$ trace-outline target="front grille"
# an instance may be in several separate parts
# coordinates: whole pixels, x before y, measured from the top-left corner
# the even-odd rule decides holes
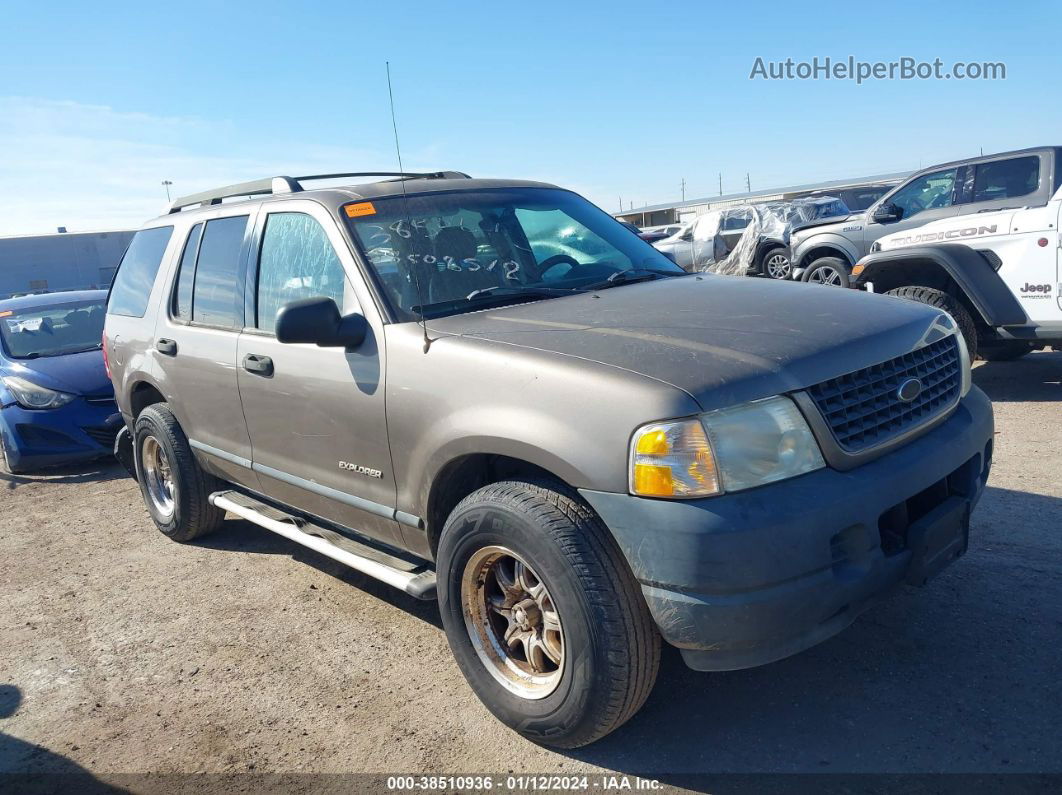
[[[113,449],[115,440],[120,427],[86,427],[81,429],[98,444],[108,449]]]
[[[933,418],[949,407],[957,400],[961,386],[961,363],[956,337],[951,336],[891,360],[820,383],[808,390],[841,448],[848,452],[858,452],[887,441]],[[909,402],[900,401],[897,393],[901,384],[911,378],[920,379],[922,387],[920,394]]]

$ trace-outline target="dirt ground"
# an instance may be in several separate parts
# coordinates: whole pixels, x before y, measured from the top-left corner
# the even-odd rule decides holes
[[[421,603],[243,521],[230,518],[222,532],[194,545],[173,544],[152,528],[135,484],[115,465],[30,477],[0,476],[0,771],[87,770],[104,779],[115,773],[242,772],[564,773],[614,771],[681,784],[685,774],[700,772],[1062,772],[1062,384],[1062,353],[1037,353],[1019,362],[982,364],[974,379],[995,401],[998,440],[991,485],[974,516],[970,553],[924,589],[903,588],[841,635],[801,655],[758,669],[722,674],[692,673],[666,648],[660,679],[646,707],[624,728],[589,748],[563,754],[533,745],[499,725],[471,694],[450,655],[435,604]]]

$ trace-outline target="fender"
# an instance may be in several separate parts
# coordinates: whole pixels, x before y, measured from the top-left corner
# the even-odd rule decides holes
[[[837,255],[851,263],[855,263],[860,257],[860,252],[851,240],[838,233],[823,232],[811,236],[797,244],[792,252],[793,256],[792,260],[794,267],[807,267],[807,257],[810,252],[822,248],[833,249]]]
[[[992,327],[1026,325],[1029,321],[1024,311],[986,257],[968,246],[957,244],[941,244],[894,249],[870,254],[859,261],[851,286],[861,289],[866,283],[881,280],[890,270],[902,265],[928,261],[939,267],[951,278],[986,324]]]

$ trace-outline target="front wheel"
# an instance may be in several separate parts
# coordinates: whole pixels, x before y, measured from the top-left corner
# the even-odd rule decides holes
[[[591,743],[624,724],[641,707],[653,687],[659,665],[660,639],[636,580],[607,529],[587,506],[560,485],[510,480],[485,486],[464,499],[445,522],[439,549],[440,610],[448,641],[465,678],[482,702],[499,720],[534,742],[561,748],[574,748]]]
[[[850,271],[846,262],[838,257],[824,257],[814,261],[802,274],[801,279],[805,282],[829,286],[850,287]]]

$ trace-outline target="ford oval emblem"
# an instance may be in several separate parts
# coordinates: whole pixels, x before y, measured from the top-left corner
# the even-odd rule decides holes
[[[899,400],[903,402],[910,402],[916,399],[920,394],[922,390],[922,382],[916,378],[909,378],[901,384],[896,393]]]

